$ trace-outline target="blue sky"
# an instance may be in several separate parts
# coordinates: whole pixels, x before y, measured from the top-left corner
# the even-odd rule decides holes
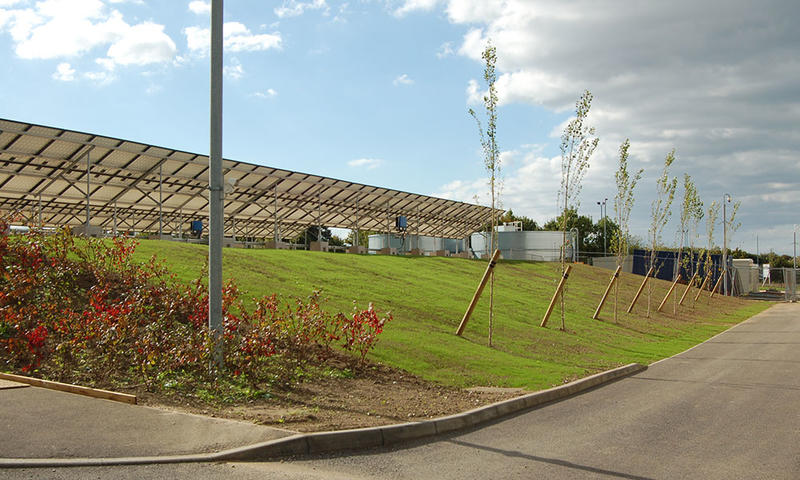
[[[793,22],[800,14],[794,2],[770,1],[753,8],[747,1],[671,2],[556,1],[394,0],[322,0],[273,2],[232,0],[225,1],[226,33],[224,119],[224,156],[234,159],[467,201],[487,202],[485,176],[475,124],[466,110],[480,107],[482,67],[480,53],[489,37],[497,45],[500,100],[498,137],[503,156],[503,206],[543,222],[555,215],[560,176],[559,135],[583,89],[595,94],[591,119],[601,140],[585,180],[580,211],[598,217],[597,200],[614,195],[613,176],[618,145],[628,136],[631,140],[632,166],[646,168],[632,217],[633,233],[645,238],[655,183],[664,155],[674,147],[678,153],[672,174],[694,176],[703,201],[720,200],[726,191],[742,202],[739,218],[742,224],[731,245],[754,251],[757,234],[760,249],[791,253],[800,189],[797,124],[800,119],[800,40]],[[0,117],[96,133],[203,153],[208,152],[208,3],[201,0],[0,0]],[[664,231],[663,243],[676,243],[674,220]]]

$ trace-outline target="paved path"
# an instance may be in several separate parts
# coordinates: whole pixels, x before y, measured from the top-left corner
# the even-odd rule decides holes
[[[385,478],[390,479],[577,478],[672,479],[687,478],[722,479],[741,478],[800,479],[800,304],[780,304],[700,346],[671,359],[656,364],[643,373],[569,399],[521,414],[481,429],[397,449],[321,458],[250,464],[209,464],[146,466],[141,467],[3,471],[7,478],[211,478],[332,479]]]
[[[54,458],[140,456],[154,456],[211,452],[255,443],[290,435],[294,433],[253,424],[173,412],[141,406],[136,406],[35,387],[0,390],[0,458]]]

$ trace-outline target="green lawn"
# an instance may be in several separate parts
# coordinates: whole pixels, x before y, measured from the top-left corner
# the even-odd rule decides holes
[[[622,274],[618,322],[613,322],[613,292],[599,320],[590,319],[612,272],[579,264],[573,267],[566,294],[566,331],[560,331],[560,311],[557,305],[546,328],[538,327],[559,279],[556,263],[500,262],[496,270],[494,347],[487,347],[488,319],[488,286],[462,338],[453,335],[485,269],[485,261],[435,257],[396,257],[296,251],[226,248],[223,257],[223,273],[226,278],[234,278],[248,298],[274,293],[288,298],[308,296],[314,289],[322,289],[329,310],[350,311],[354,301],[363,308],[372,301],[377,309],[394,313],[394,320],[387,326],[371,358],[407,370],[427,379],[455,386],[492,385],[541,389],[616,366],[634,362],[649,363],[680,352],[767,308],[770,303],[709,296],[706,291],[692,308],[693,291],[674,316],[672,300],[661,312],[645,318],[647,295],[646,289],[632,314],[624,313],[643,277]],[[207,253],[207,246],[144,239],[134,255],[143,260],[153,255],[161,257],[182,282],[199,276]],[[653,290],[653,311],[657,307],[670,285],[656,279]]]

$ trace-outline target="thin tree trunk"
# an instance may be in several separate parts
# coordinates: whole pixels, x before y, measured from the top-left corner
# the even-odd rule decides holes
[[[489,327],[488,346],[491,347],[493,346],[492,337],[493,339],[493,302],[494,280],[494,271],[492,271],[490,275],[490,308]]]

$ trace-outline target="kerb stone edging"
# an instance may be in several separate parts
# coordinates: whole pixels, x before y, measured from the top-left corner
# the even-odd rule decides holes
[[[40,459],[24,459],[0,458],[0,468],[19,468],[130,465],[230,461],[261,461],[290,456],[325,453],[381,447],[452,432],[477,426],[528,409],[568,397],[614,380],[646,370],[647,366],[636,363],[628,365],[590,376],[567,384],[503,401],[457,414],[424,421],[358,429],[300,434],[251,445],[208,454],[181,455],[152,457]]]

